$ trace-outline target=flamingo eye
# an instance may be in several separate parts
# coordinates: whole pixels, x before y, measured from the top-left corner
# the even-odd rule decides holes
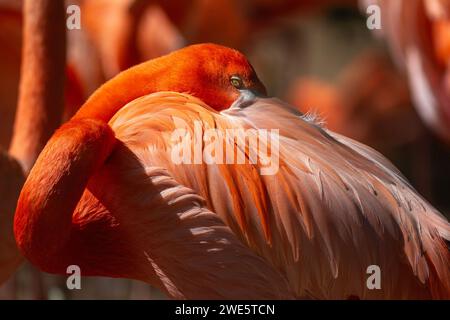
[[[230,81],[231,85],[235,87],[237,89],[243,89],[244,87],[242,79],[238,76],[234,75],[235,76],[231,76]]]

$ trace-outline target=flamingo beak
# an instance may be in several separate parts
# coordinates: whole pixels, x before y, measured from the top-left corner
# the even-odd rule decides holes
[[[246,90],[252,91],[253,94],[258,97],[267,97],[267,91],[265,87],[259,79],[258,79],[254,86]]]
[[[243,90],[239,90],[240,94],[237,100],[233,102],[233,103],[230,107],[230,109],[242,109],[252,104],[257,98],[266,97],[265,92],[263,93],[257,90],[247,89],[241,89]]]
[[[240,107],[240,108],[244,108],[254,101],[257,98],[266,98],[267,96],[267,91],[265,87],[259,79],[257,79],[253,84],[251,87],[240,90],[240,97],[237,101],[241,100]]]
[[[235,100],[229,109],[241,109],[246,107],[253,103],[257,98],[266,98],[267,96],[267,92],[265,86],[257,79],[258,80],[254,82],[252,86],[244,88],[239,90],[240,94],[237,100]]]

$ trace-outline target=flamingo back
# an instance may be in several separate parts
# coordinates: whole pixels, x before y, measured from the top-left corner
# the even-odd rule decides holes
[[[447,220],[418,194],[395,167],[378,152],[357,142],[327,130],[314,120],[301,114],[292,107],[276,99],[259,99],[244,107],[237,104],[219,114],[191,95],[169,92],[160,92],[134,100],[123,108],[111,119],[110,124],[116,135],[136,156],[144,168],[165,168],[177,182],[192,189],[205,199],[209,209],[217,214],[230,227],[240,240],[262,257],[285,276],[296,295],[330,299],[343,298],[356,295],[361,298],[448,298],[450,291],[450,257],[446,242],[450,239],[450,226]],[[246,163],[215,163],[203,155],[209,143],[205,137],[211,128],[223,132],[230,129],[244,129],[249,140],[264,129],[269,136],[278,135],[278,147],[273,139],[259,140],[278,157],[278,170],[272,174],[260,174],[265,166],[263,159],[251,161],[254,146],[242,144],[238,139],[225,139],[215,150],[224,149],[242,150]],[[179,129],[184,130],[184,135],[192,137],[191,154],[193,160],[199,144],[203,158],[195,163],[181,163],[173,158],[174,152],[180,145],[174,134]],[[372,265],[378,265],[382,273],[381,290],[371,290],[366,286],[367,268]]]

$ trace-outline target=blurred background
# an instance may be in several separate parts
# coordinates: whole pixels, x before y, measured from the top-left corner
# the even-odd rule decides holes
[[[447,68],[450,54],[449,0],[390,0],[368,1],[345,0],[113,0],[66,0],[66,6],[79,5],[81,15],[81,29],[67,30],[67,55],[64,118],[68,119],[100,84],[132,65],[170,52],[186,45],[201,42],[213,42],[237,48],[248,56],[269,93],[291,103],[302,112],[317,114],[330,129],[371,146],[391,160],[426,199],[449,218],[450,210],[448,188],[450,184],[450,127]],[[0,299],[146,299],[165,298],[158,291],[141,282],[104,278],[82,278],[82,290],[67,290],[66,278],[41,273],[25,262],[11,279],[0,286]],[[22,40],[22,0],[0,0],[0,148],[8,150],[12,137],[19,89]],[[368,30],[366,9],[374,3],[381,11],[381,30]]]

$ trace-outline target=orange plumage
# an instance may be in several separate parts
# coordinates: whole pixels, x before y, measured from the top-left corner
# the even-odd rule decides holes
[[[130,69],[105,84],[88,100],[75,117],[57,131],[44,149],[32,170],[21,193],[15,218],[15,234],[19,247],[27,258],[46,272],[63,273],[67,264],[79,264],[84,274],[139,279],[155,285],[174,298],[345,298],[356,296],[363,298],[448,298],[450,290],[449,255],[445,242],[450,239],[450,225],[438,212],[415,192],[396,169],[382,156],[368,147],[324,129],[289,106],[273,99],[260,99],[234,104],[231,108],[218,113],[209,107],[224,110],[240,95],[228,82],[229,76],[239,74],[244,80],[246,88],[264,90],[247,60],[236,51],[213,45],[196,45]],[[190,131],[196,120],[205,128],[279,129],[280,170],[271,177],[258,174],[261,164],[223,164],[175,165],[169,156],[174,145],[170,134],[177,128],[176,119],[182,119]],[[366,268],[375,263],[385,271],[381,290],[370,290],[365,286]],[[164,90],[188,92],[195,96],[173,92],[156,92]],[[245,149],[246,158],[253,151]]]
[[[18,108],[7,105],[3,106],[9,108],[8,113],[15,111],[14,129],[8,154],[0,148],[0,283],[4,281],[18,266],[22,260],[14,239],[12,229],[13,216],[20,189],[27,174],[54,129],[60,125],[63,102],[63,88],[65,56],[64,32],[55,32],[55,28],[60,30],[64,23],[64,15],[62,2],[49,1],[45,2],[26,1],[24,9],[26,13],[24,24],[24,38],[30,41],[25,41],[22,58],[22,70]],[[45,27],[39,28],[46,17],[52,17],[51,23],[45,24]],[[53,72],[48,72],[50,64]],[[56,44],[49,44],[55,40]]]

